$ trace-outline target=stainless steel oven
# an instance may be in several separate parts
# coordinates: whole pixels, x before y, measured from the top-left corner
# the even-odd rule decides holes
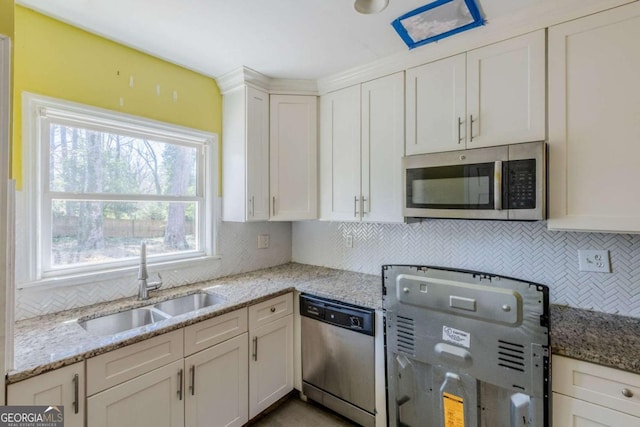
[[[546,146],[544,141],[447,152],[408,156],[403,158],[404,192],[403,213],[406,218],[430,217],[435,218],[489,219],[500,220],[541,220],[546,218]]]
[[[549,289],[544,285],[483,273],[423,266],[385,265],[383,269],[383,306],[385,310],[385,331],[389,427],[449,427],[453,426],[476,427],[548,427],[551,421],[550,394]]]

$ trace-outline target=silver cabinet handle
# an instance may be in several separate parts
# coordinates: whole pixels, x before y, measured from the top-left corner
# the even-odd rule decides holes
[[[364,214],[369,213],[364,210],[364,203],[367,202],[367,198],[366,197],[362,197],[360,201],[360,219],[362,219],[364,215]]]
[[[73,381],[74,393],[74,399],[73,403],[74,413],[77,414],[79,413],[79,375],[75,374],[72,381]]]
[[[178,373],[178,389],[177,393],[180,401],[183,397],[183,369],[180,369]]]
[[[461,125],[462,127],[463,122],[461,118],[462,117],[458,117],[458,144],[461,144],[462,142],[461,129]]]
[[[190,383],[189,388],[192,396],[195,395],[195,365],[192,365],[190,368]]]
[[[274,195],[272,198],[272,215],[275,216],[276,214],[276,198]]]
[[[359,200],[357,196],[354,196],[354,217],[357,217],[358,215],[357,208],[358,200]]]
[[[630,398],[634,396],[634,395],[633,391],[627,388],[624,388],[621,392],[624,397]]]
[[[251,201],[251,205],[252,217],[255,217],[255,198],[256,197],[252,196]]]
[[[256,337],[253,338],[253,357],[254,361],[257,361],[258,340],[258,339],[257,335]]]
[[[474,138],[473,131],[473,124],[474,122],[473,115],[470,115],[470,142],[472,142]]]
[[[495,161],[494,170],[494,210],[502,210],[502,161]]]

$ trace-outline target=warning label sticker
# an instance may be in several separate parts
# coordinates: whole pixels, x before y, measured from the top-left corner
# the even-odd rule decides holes
[[[444,421],[444,427],[464,427],[464,407],[463,400],[461,397],[451,394],[445,392],[443,395]]]
[[[469,348],[470,346],[470,333],[450,327],[443,325],[442,339],[449,342]]]

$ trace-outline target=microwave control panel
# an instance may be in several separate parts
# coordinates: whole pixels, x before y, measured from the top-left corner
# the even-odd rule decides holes
[[[506,209],[534,209],[536,206],[536,159],[527,159],[525,160],[518,160],[508,161],[504,167],[503,176],[508,178],[506,183],[505,181],[504,195],[503,199],[507,201]]]

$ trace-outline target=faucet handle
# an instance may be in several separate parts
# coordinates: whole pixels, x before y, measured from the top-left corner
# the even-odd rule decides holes
[[[157,275],[159,279],[158,281],[150,282],[147,285],[147,289],[152,290],[156,290],[160,288],[163,284],[161,275],[159,274],[161,273],[157,273]]]

